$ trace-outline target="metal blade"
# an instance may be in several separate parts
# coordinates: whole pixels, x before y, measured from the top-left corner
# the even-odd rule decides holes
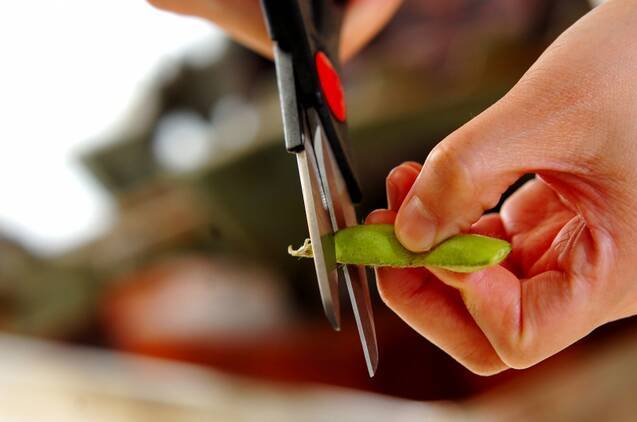
[[[332,224],[326,206],[329,201],[324,195],[315,155],[310,140],[305,140],[305,150],[296,153],[309,231],[313,249],[315,267],[323,306],[326,316],[335,330],[340,330],[340,309],[338,285]]]
[[[374,377],[378,364],[378,349],[373,316],[371,301],[365,267],[360,265],[348,265],[340,268],[347,287],[360,338],[367,367],[370,377]]]
[[[341,228],[356,224],[355,212],[341,173],[337,165],[315,111],[309,110],[312,120],[317,128],[312,142],[312,135],[308,128],[308,120],[305,112],[299,109],[295,83],[293,61],[290,53],[282,51],[275,41],[274,52],[286,144],[287,149],[296,153],[309,231],[314,253],[314,262],[323,306],[326,316],[335,330],[340,330],[340,307],[337,266],[335,256],[333,232]],[[346,283],[360,337],[369,374],[373,377],[378,361],[378,352],[365,267],[348,265],[341,268],[341,277]]]
[[[296,151],[301,150],[303,145],[302,136],[302,125],[298,103],[294,75],[293,60],[291,54],[281,50],[275,41],[273,47],[277,80],[284,131],[285,143],[288,151]]]
[[[316,153],[316,157],[324,188],[332,201],[327,204],[334,230],[340,229],[357,224],[355,211],[344,181],[325,136],[320,123],[316,127],[314,138],[314,145]],[[378,349],[375,331],[371,301],[365,267],[353,265],[341,266],[341,275],[346,284],[357,326],[369,374],[373,377],[378,364]]]
[[[286,146],[288,150],[296,153],[310,237],[315,251],[314,262],[324,311],[334,330],[340,330],[340,307],[338,289],[338,282],[333,241],[333,231],[330,218],[326,208],[327,200],[323,195],[318,169],[311,143],[311,136],[307,129],[307,121],[303,112],[299,109],[295,84],[293,60],[291,54],[280,49],[275,41],[274,46],[274,55]]]

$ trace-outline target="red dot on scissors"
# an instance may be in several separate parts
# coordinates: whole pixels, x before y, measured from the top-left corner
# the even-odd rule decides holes
[[[344,98],[344,93],[340,78],[334,67],[328,57],[320,51],[315,54],[315,63],[322,91],[326,99],[329,108],[335,118],[343,123],[346,119],[346,110]]]

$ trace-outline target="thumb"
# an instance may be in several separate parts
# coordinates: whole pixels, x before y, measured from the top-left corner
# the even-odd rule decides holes
[[[531,82],[522,81],[497,103],[446,138],[431,151],[419,175],[400,208],[396,220],[396,235],[404,246],[413,251],[425,251],[444,239],[468,228],[487,210],[495,206],[506,189],[525,173],[545,173],[550,175],[591,173],[586,168],[597,150],[590,132],[585,132],[585,128],[591,128],[590,112],[583,112],[585,105],[581,104],[576,91],[570,91],[572,95],[557,95],[552,99],[547,91],[553,90],[550,84],[542,84],[534,77]]]

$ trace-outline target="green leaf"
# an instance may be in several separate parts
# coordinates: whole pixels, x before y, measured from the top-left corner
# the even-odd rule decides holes
[[[504,260],[511,250],[510,244],[504,240],[473,234],[463,234],[452,237],[442,242],[426,253],[415,253],[405,249],[395,236],[393,225],[382,224],[368,225],[352,226],[337,232],[334,237],[336,257],[337,262],[343,264],[355,264],[373,266],[406,267],[435,267],[457,272],[474,272],[499,263]],[[312,257],[311,244],[308,239],[301,248],[295,250],[290,247],[288,251],[291,255],[301,257]]]

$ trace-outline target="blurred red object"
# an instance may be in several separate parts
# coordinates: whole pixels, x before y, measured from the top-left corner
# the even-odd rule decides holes
[[[102,321],[113,346],[132,352],[200,363],[235,373],[270,379],[294,381],[303,380],[321,381],[352,386],[362,386],[357,380],[366,381],[362,358],[357,337],[337,335],[325,322],[307,323],[299,322],[290,309],[276,277],[262,270],[227,261],[213,261],[197,257],[188,257],[153,264],[116,280],[102,307]]]
[[[188,257],[151,264],[116,281],[101,307],[102,323],[113,347],[135,353],[202,364],[231,373],[270,380],[289,382],[319,382],[418,399],[432,399],[462,397],[498,382],[499,378],[486,379],[474,376],[420,336],[384,307],[377,307],[375,312],[381,359],[379,370],[373,379],[368,378],[357,333],[351,315],[344,314],[342,332],[334,332],[323,318],[308,321],[298,317],[290,308],[275,276],[257,268],[251,268],[245,264]]]

